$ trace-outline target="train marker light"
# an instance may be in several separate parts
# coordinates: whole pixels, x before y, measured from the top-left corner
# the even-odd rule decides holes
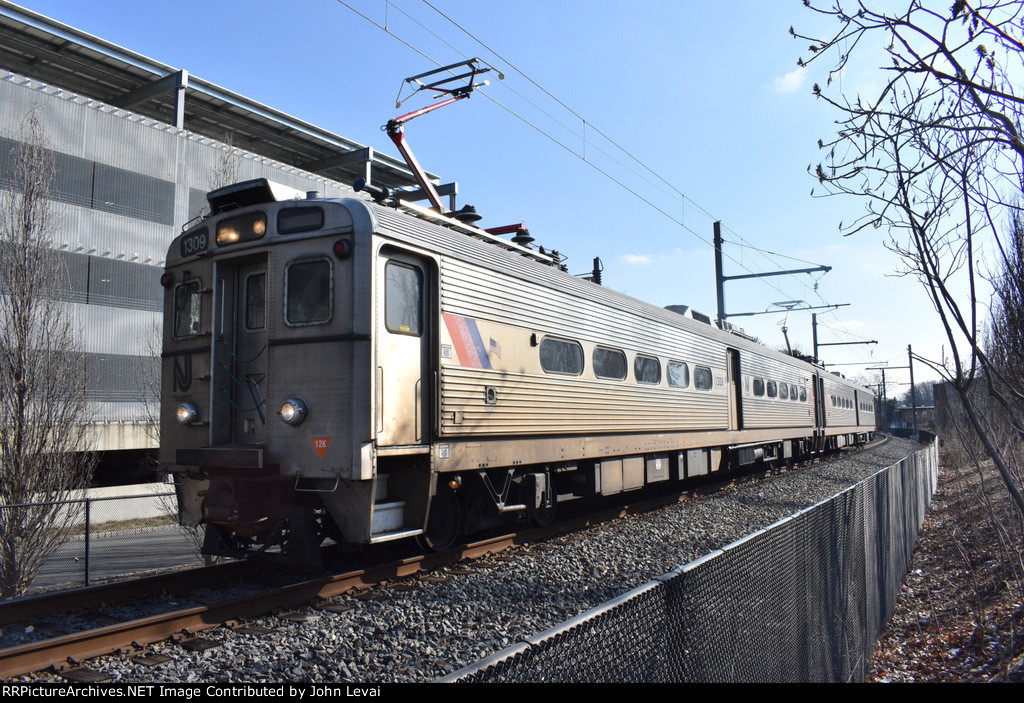
[[[352,253],[353,247],[351,240],[347,239],[339,239],[332,245],[333,252],[337,259],[344,260],[350,257]]]

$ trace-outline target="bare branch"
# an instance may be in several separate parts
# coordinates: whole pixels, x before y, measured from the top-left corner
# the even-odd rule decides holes
[[[971,393],[977,379],[983,378],[995,403],[985,403],[986,409],[1001,408],[1009,425],[1017,429],[1017,450],[1024,446],[1021,399],[1024,395],[1024,379],[1014,378],[1008,366],[984,348],[978,297],[977,264],[983,241],[999,241],[998,212],[1019,215],[1024,188],[1024,145],[1019,126],[1024,123],[1024,95],[1016,81],[1024,67],[1024,0],[956,1],[950,9],[931,9],[921,0],[908,0],[905,11],[878,10],[865,0],[816,7],[808,0],[808,7],[839,25],[828,41],[813,40],[814,56],[800,65],[831,60],[826,89],[815,83],[814,94],[840,115],[836,137],[817,142],[828,154],[813,172],[827,196],[852,196],[864,201],[864,214],[840,230],[848,236],[876,227],[888,231],[888,246],[902,257],[907,271],[918,277],[932,302],[953,353],[947,365],[932,363],[954,386],[968,412],[970,425],[994,462],[1016,506],[1024,513],[1024,492],[1008,466]],[[877,95],[865,98],[832,91],[832,78],[854,65],[871,60],[884,81]],[[1024,323],[1024,316],[1008,321],[1015,313],[1005,312],[993,329]],[[1010,252],[1004,252],[1003,262],[1015,261]],[[1006,272],[1000,280],[1009,283],[1014,276]],[[1006,305],[1024,304],[1008,297]],[[791,30],[796,38],[809,39]]]
[[[75,517],[70,510],[44,503],[67,498],[68,491],[86,486],[93,463],[86,451],[86,412],[83,356],[79,344],[80,336],[70,309],[60,300],[67,276],[61,258],[52,247],[58,214],[49,192],[56,170],[40,117],[34,109],[25,119],[19,139],[8,161],[10,167],[0,180],[0,396],[0,503],[5,506],[0,517],[0,595],[7,597],[23,593],[46,557],[59,546]]]

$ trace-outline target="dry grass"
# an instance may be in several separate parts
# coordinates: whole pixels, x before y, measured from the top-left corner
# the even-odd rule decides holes
[[[920,535],[903,589],[885,636],[879,641],[869,682],[924,682],[1001,681],[1024,682],[1024,560],[1024,531],[1019,516],[1013,513],[1007,494],[993,470],[976,468],[952,452],[944,451],[938,489]]]
[[[89,528],[90,534],[113,532],[154,527],[177,526],[177,519],[174,514],[154,517],[109,521],[98,523],[93,523]],[[68,535],[79,536],[85,534],[85,525],[81,525],[69,530]]]

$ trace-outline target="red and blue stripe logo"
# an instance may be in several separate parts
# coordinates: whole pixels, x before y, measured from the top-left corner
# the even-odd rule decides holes
[[[463,366],[488,369],[492,368],[488,355],[488,348],[483,341],[475,319],[448,314],[443,314],[444,320],[455,349],[459,362]]]

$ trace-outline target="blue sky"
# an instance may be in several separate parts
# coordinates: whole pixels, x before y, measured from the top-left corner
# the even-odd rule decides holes
[[[425,168],[459,184],[460,202],[476,205],[486,227],[525,221],[539,243],[567,254],[570,272],[587,273],[595,256],[603,258],[607,286],[659,305],[686,304],[712,315],[716,307],[711,236],[714,219],[724,222],[727,275],[828,265],[832,272],[726,283],[727,312],[766,311],[774,302],[849,303],[833,312],[819,310],[819,342],[878,340],[879,344],[823,347],[825,362],[906,365],[908,344],[925,357],[941,358],[944,339],[934,312],[917,281],[896,275],[901,262],[883,246],[884,231],[843,238],[837,224],[856,218],[862,205],[854,200],[810,197],[816,183],[805,170],[820,159],[816,140],[831,137],[837,115],[810,93],[819,75],[798,73],[796,62],[807,47],[787,33],[790,26],[809,34],[823,27],[799,0],[653,1],[641,3],[563,0],[501,2],[430,0],[455,25],[422,0],[345,0],[387,32],[336,0],[139,2],[135,0],[22,0],[23,6],[387,153],[398,154],[380,128],[388,119],[426,103],[413,98],[396,111],[395,100],[404,77],[477,55],[506,74],[471,98],[408,124],[406,136]],[[772,347],[784,345],[780,314],[731,319]],[[811,312],[798,312],[789,317],[789,339],[807,351],[811,349]],[[837,370],[854,377],[862,367],[841,365]],[[907,381],[906,371],[893,371],[887,378]],[[847,79],[870,83],[871,73]],[[934,375],[918,366],[917,379]]]

